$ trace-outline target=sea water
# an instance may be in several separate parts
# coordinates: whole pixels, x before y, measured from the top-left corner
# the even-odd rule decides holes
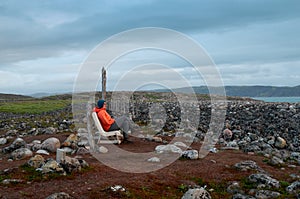
[[[261,100],[267,102],[281,102],[296,103],[300,102],[300,97],[253,97],[253,99]]]

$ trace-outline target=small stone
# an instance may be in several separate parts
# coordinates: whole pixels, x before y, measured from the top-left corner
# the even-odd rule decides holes
[[[52,194],[45,198],[46,199],[73,199],[73,197],[68,194],[64,192],[58,192],[60,193],[56,193]]]
[[[153,138],[154,142],[162,143],[161,142],[163,141],[161,137],[154,136]]]
[[[3,145],[7,143],[7,139],[5,138],[0,138],[0,145]]]
[[[209,148],[209,152],[216,153],[219,151],[215,148],[211,148],[210,150]]]
[[[231,139],[233,135],[232,131],[230,129],[226,128],[223,132],[224,139],[227,141]]]
[[[102,146],[99,147],[99,152],[102,153],[107,153],[108,151],[108,149],[106,147]]]
[[[41,150],[36,151],[37,154],[49,155],[49,152],[45,150],[39,149]]]
[[[7,184],[12,184],[21,183],[24,181],[20,179],[4,179],[2,182],[2,184],[9,185]]]
[[[182,157],[185,158],[193,160],[195,160],[199,158],[199,155],[197,150],[186,150],[188,151],[184,151],[182,154]]]
[[[188,148],[188,147],[185,143],[181,142],[175,142],[174,145],[179,147]]]
[[[153,157],[151,158],[150,158],[146,161],[150,162],[154,162],[155,163],[160,162],[160,159],[157,157]]]

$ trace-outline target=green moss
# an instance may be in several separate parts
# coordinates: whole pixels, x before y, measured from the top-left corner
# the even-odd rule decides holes
[[[188,190],[188,186],[184,184],[180,184],[178,187],[178,190],[183,193],[184,193]]]
[[[244,189],[247,189],[248,190],[256,188],[256,183],[252,182],[246,177],[245,177],[243,178],[242,178],[240,182],[240,186]]]
[[[6,179],[10,179],[12,177],[9,175],[0,175],[0,182],[1,182]]]
[[[67,176],[63,176],[59,173],[51,173],[43,174],[39,171],[38,171],[33,167],[32,167],[27,164],[24,164],[19,167],[24,171],[24,178],[28,181],[36,181],[34,182],[44,181],[52,179],[54,179],[66,177]]]
[[[287,187],[291,184],[290,183],[285,181],[280,181],[280,183],[281,187],[285,189]]]

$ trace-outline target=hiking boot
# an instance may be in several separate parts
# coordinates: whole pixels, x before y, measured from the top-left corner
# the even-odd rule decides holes
[[[127,139],[123,140],[123,143],[133,143],[133,142]]]

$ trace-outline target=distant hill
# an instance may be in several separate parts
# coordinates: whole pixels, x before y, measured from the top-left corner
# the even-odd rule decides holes
[[[13,94],[6,94],[0,93],[0,102],[3,101],[1,102],[6,101],[14,101],[27,100],[34,99],[30,96],[28,96]]]
[[[299,86],[291,87],[286,87],[264,86],[225,86],[226,95],[229,96],[250,97],[296,97],[300,96],[300,84]],[[200,94],[208,94],[209,92],[207,87],[205,86],[201,86],[197,87],[193,87],[195,93]],[[175,89],[171,89],[176,92],[189,93],[191,89],[189,88],[179,88]],[[161,92],[167,92],[171,90],[164,89],[156,90],[156,91]]]
[[[12,94],[8,94],[0,93],[0,102],[18,101],[35,100],[71,100],[72,98],[72,94],[68,93],[64,94],[52,94],[54,95],[47,94],[47,96],[45,92],[45,95],[36,95],[36,97],[23,95]]]
[[[40,92],[38,93],[30,94],[29,96],[36,98],[41,98],[53,96],[60,95],[71,94],[69,93],[56,92],[50,93],[44,92]]]
[[[225,86],[226,95],[236,97],[300,97],[300,85],[294,87],[290,87],[284,86],[286,87],[264,86]],[[12,94],[6,94],[0,93],[0,102],[7,101],[13,101],[32,100],[38,98],[42,100],[51,100],[55,99],[59,100],[72,99],[72,93],[58,94],[43,93],[39,93],[33,96],[29,96]],[[185,87],[181,88],[171,89],[163,89],[144,91],[145,92],[172,92],[191,93],[191,88]],[[209,94],[208,88],[205,86],[199,86],[197,87],[192,87],[192,88],[196,94]],[[108,92],[108,96],[109,94],[111,92]]]

